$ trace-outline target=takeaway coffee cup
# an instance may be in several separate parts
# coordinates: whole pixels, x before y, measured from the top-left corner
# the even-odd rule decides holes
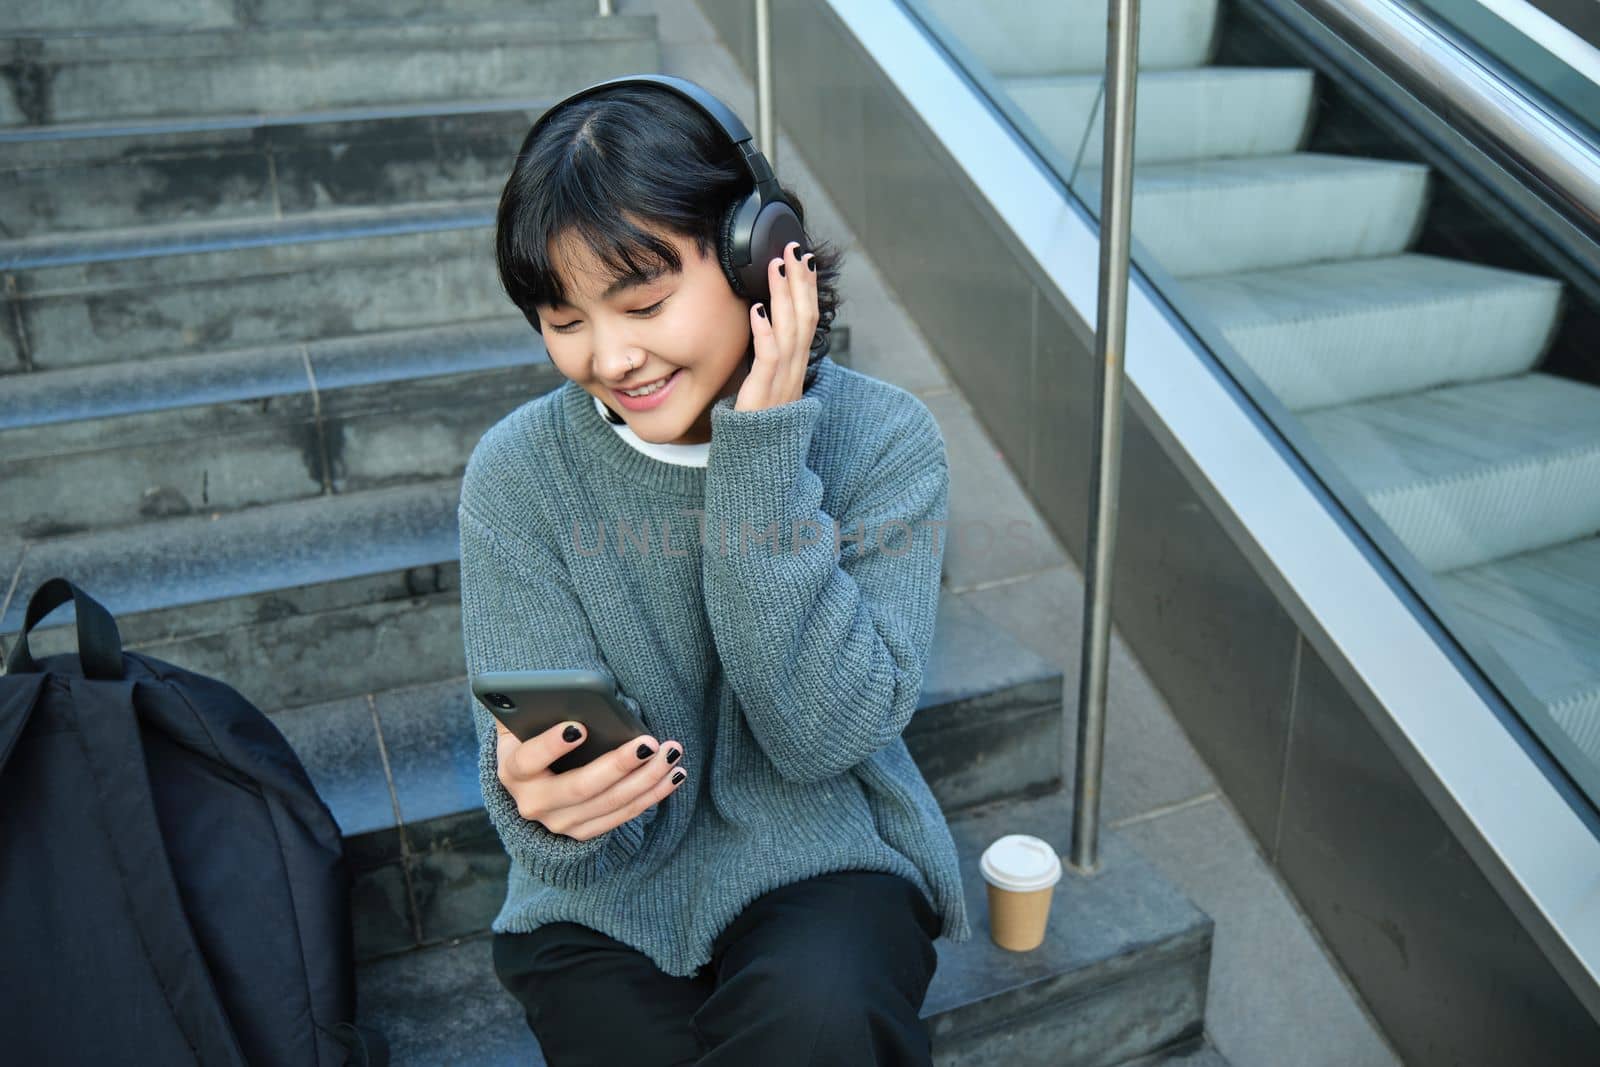
[[[1054,888],[1062,873],[1060,857],[1046,841],[1030,835],[1012,834],[997,838],[982,854],[980,868],[986,882],[992,940],[1000,947],[1013,951],[1026,951],[1036,948],[1043,941]]]

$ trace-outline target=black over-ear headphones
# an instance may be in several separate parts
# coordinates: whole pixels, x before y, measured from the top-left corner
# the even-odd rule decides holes
[[[695,106],[723,130],[740,154],[754,181],[754,190],[730,204],[720,223],[718,254],[724,272],[736,295],[770,306],[767,265],[772,259],[782,257],[787,243],[799,240],[798,256],[810,251],[804,230],[796,211],[785,197],[765,156],[754,144],[751,133],[737,115],[720,100],[690,80],[662,74],[638,74],[612,78],[584,88],[549,108],[534,124],[523,143],[524,152],[532,144],[547,121],[565,106],[610,87],[628,84],[648,84],[668,89]],[[826,339],[812,348],[807,365],[812,367],[831,347]]]

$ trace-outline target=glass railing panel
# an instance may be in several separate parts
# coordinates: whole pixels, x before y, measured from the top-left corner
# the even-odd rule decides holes
[[[1304,457],[1579,786],[1600,807],[1600,355],[1600,281],[1563,274],[1531,250],[1501,206],[1452,185],[1340,80],[1316,67],[1259,0],[1142,0],[1132,221],[1134,263]],[[1105,0],[1036,0],[987,5],[961,0],[903,0],[1094,218],[1100,216]]]

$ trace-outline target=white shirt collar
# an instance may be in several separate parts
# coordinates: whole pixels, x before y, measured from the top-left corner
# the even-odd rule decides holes
[[[593,400],[598,412],[626,443],[652,457],[669,463],[703,467],[707,465],[710,443],[688,444],[660,444],[644,441],[626,424],[612,424],[607,417],[607,409],[597,396]]]

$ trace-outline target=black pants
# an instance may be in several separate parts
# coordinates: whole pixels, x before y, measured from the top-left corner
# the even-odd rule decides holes
[[[694,979],[666,975],[644,954],[604,934],[572,922],[549,923],[527,934],[495,934],[492,951],[498,979],[521,1003],[549,1067],[646,1067],[691,1064],[707,1067],[846,1065],[850,1067],[931,1067],[930,1037],[919,1012],[938,963],[934,943],[940,919],[921,890],[903,877],[882,872],[844,871],[825,874],[778,888],[752,901],[714,941],[711,962]]]

